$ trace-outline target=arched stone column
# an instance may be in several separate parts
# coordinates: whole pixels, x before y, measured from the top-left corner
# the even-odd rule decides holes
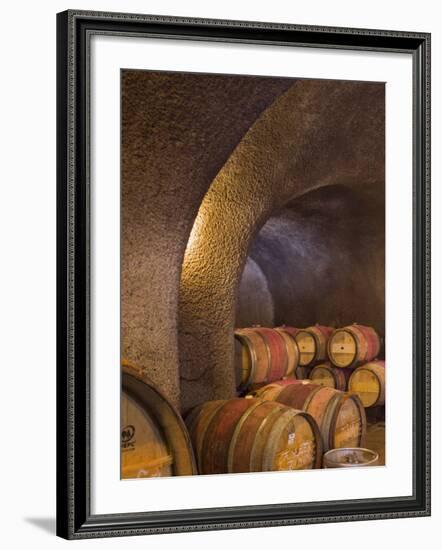
[[[184,410],[203,400],[231,397],[234,393],[233,340],[236,296],[241,275],[252,240],[264,223],[293,198],[315,188],[336,183],[349,186],[363,185],[369,187],[384,181],[384,85],[375,83],[303,80],[298,82],[276,100],[257,120],[238,145],[214,180],[201,205],[187,246],[180,282],[179,337],[182,406]]]

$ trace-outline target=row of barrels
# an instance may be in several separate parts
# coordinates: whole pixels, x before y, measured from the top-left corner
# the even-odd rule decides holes
[[[302,378],[306,370],[316,365],[329,361],[333,366],[341,369],[352,368],[365,364],[377,358],[381,344],[379,336],[373,328],[357,324],[338,329],[318,324],[304,329],[284,326],[274,328],[260,327],[242,328],[235,330],[235,365],[237,377],[237,385],[239,389],[248,388],[289,377]]]
[[[323,454],[331,449],[363,447],[366,428],[365,410],[358,396],[331,388],[294,379],[278,381],[263,387],[244,397],[205,402],[192,409],[184,420],[167,399],[148,379],[142,371],[125,364],[122,371],[121,443],[121,478],[156,477],[176,475],[212,474],[244,472],[279,471],[320,468],[323,464]]]
[[[312,383],[344,391],[355,393],[359,396],[364,407],[367,408],[384,405],[385,401],[385,362],[380,360],[375,360],[354,369],[340,369],[333,366],[329,363],[320,364],[312,368],[308,378]]]
[[[321,434],[323,450],[327,451],[332,448],[353,447],[358,447],[363,444],[366,431],[366,419],[365,410],[358,395],[298,380],[282,380],[268,385],[253,392],[249,397],[258,398],[265,401],[271,400],[305,412],[311,415],[317,423]]]
[[[196,456],[199,474],[211,474],[312,469],[322,467],[323,453],[336,448],[354,448],[363,446],[366,429],[366,419],[364,407],[357,396],[326,387],[294,380],[284,380],[264,387],[250,395],[242,398],[206,402],[192,409],[185,419]]]

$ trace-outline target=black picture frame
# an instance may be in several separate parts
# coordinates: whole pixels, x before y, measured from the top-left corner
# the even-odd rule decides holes
[[[430,515],[430,35],[426,33],[308,26],[270,23],[214,20],[69,10],[57,14],[57,348],[57,535],[69,539],[120,536],[208,530],[411,517]],[[413,62],[413,271],[413,398],[413,496],[403,497],[237,507],[94,515],[90,511],[90,438],[89,291],[89,193],[88,166],[88,61],[90,36],[96,34],[162,36],[167,38],[348,49],[412,54]]]

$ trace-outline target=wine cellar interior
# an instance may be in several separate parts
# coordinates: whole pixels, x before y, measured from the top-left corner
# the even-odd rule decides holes
[[[323,467],[323,453],[336,445],[320,431],[308,412],[299,410],[300,392],[310,395],[311,402],[330,391],[330,395],[348,416],[356,415],[365,429],[360,454],[362,464],[370,464],[372,450],[379,455],[377,464],[385,464],[385,396],[379,394],[371,405],[348,388],[356,367],[375,363],[355,380],[352,387],[365,387],[373,376],[381,377],[384,393],[385,315],[385,91],[383,83],[138,71],[122,71],[122,150],[121,297],[123,377],[122,422],[122,454],[133,449],[134,436],[125,414],[138,415],[143,407],[155,418],[161,398],[167,401],[167,418],[174,418],[181,428],[164,436],[159,420],[159,436],[146,435],[148,441],[164,438],[164,447],[146,451],[156,476],[293,469],[293,456],[281,451],[280,434],[299,433],[296,468]],[[242,369],[238,342],[251,331],[285,326],[301,329],[318,326],[330,328],[323,334],[325,355],[287,376],[288,360],[278,375],[241,385]],[[346,368],[331,359],[334,329],[362,326],[356,337],[349,330],[338,343],[357,342],[362,359]],[[215,418],[223,406],[235,423],[213,424],[204,442],[192,435],[205,417]],[[247,432],[266,433],[262,423],[270,414],[275,420],[279,436],[268,430],[264,453],[255,440],[247,447]],[[312,386],[333,379],[334,389],[318,393]],[[276,331],[279,345],[297,337]],[[379,350],[371,341],[364,327],[373,329]],[[134,403],[125,403],[125,392],[134,398]],[[369,342],[363,356],[361,341]],[[271,396],[263,388],[273,384]],[[144,392],[142,384],[155,386]],[[299,383],[287,384],[293,376]],[[140,477],[134,472],[122,477]]]

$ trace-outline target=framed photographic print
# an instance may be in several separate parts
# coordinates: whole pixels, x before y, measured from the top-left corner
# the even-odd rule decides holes
[[[428,33],[337,28],[78,11],[57,14],[58,333],[57,428],[57,533],[65,539],[422,516],[430,514],[430,240],[429,217],[430,161],[430,37]]]

